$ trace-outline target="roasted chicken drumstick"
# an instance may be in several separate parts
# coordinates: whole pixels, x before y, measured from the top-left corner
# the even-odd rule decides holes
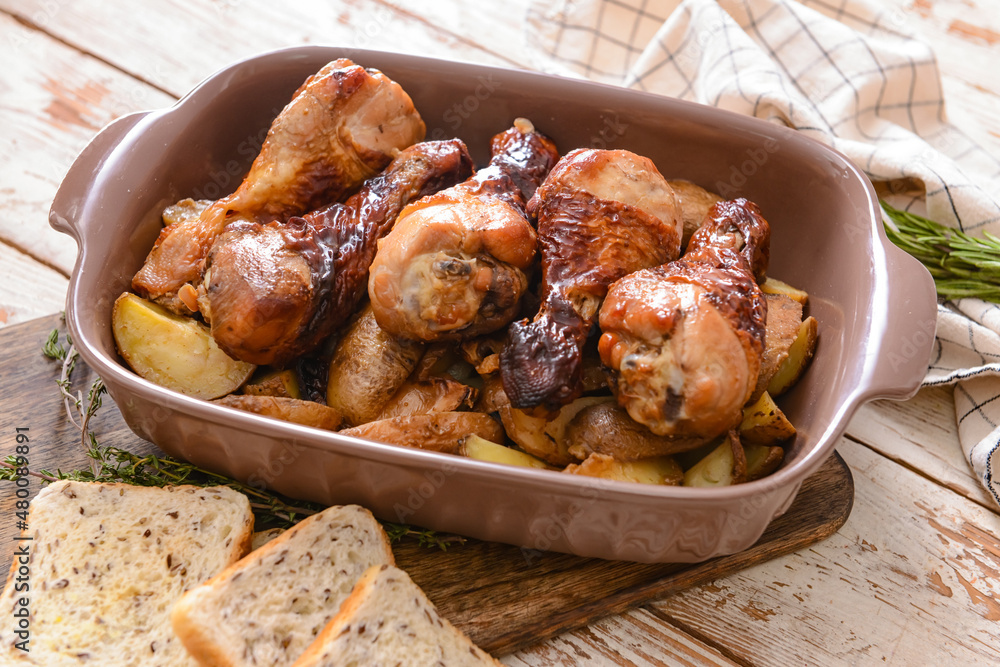
[[[515,408],[542,406],[555,410],[580,395],[583,348],[609,285],[626,274],[678,258],[682,229],[679,205],[673,192],[651,160],[623,150],[577,149],[564,156],[529,202],[529,211],[537,212],[542,264],[541,309],[534,319],[512,323],[508,340],[500,356],[500,371],[505,392]]]
[[[770,230],[755,204],[740,199],[714,204],[680,260],[627,275],[611,287],[600,311],[599,355],[609,370],[609,382],[619,402],[632,418],[657,435],[710,439],[739,425],[743,408],[756,386],[763,351],[767,305],[757,281],[762,281],[767,271]]]
[[[163,229],[145,263],[133,279],[132,286],[137,293],[179,313],[188,314],[198,309],[194,284],[200,281],[205,261],[215,239],[229,223],[239,220],[264,223],[284,220],[341,199],[384,168],[397,151],[423,139],[425,126],[409,97],[400,86],[376,70],[362,68],[343,58],[327,64],[300,87],[291,101],[274,120],[260,152],[238,190],[208,207],[200,216]]]
[[[492,138],[492,162],[467,181],[412,204],[401,213],[392,231],[380,243],[370,272],[369,294],[377,322],[389,334],[424,341],[464,339],[494,331],[512,321],[528,283],[527,274],[536,255],[537,236],[525,213],[525,202],[558,159],[555,146],[526,120],[518,119],[512,128]]]
[[[281,365],[313,349],[353,313],[368,287],[368,270],[376,251],[376,242],[392,228],[398,214],[408,202],[465,180],[472,172],[472,161],[462,141],[421,142],[402,151],[383,173],[371,179],[344,203],[336,203],[284,223],[273,222],[265,225],[247,221],[232,222],[214,244],[208,257],[201,309],[220,348],[237,359],[258,364]]]

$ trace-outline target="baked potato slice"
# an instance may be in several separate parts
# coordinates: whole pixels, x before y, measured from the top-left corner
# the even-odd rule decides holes
[[[297,373],[291,369],[272,370],[262,374],[253,376],[240,390],[244,394],[259,396],[273,396],[298,399],[302,398]]]
[[[745,444],[744,449],[746,461],[746,481],[752,481],[770,475],[783,463],[784,451],[780,446],[774,446],[751,444]]]
[[[505,446],[485,439],[476,434],[472,434],[466,438],[460,447],[459,454],[474,459],[511,465],[544,469],[554,469],[540,459],[520,450]]]
[[[809,364],[814,354],[818,336],[818,325],[815,317],[807,317],[800,325],[797,337],[790,347],[787,356],[769,382],[766,390],[772,397],[780,396],[797,382]]]
[[[778,444],[789,439],[795,435],[796,430],[768,393],[764,392],[756,402],[744,408],[742,422],[739,428],[741,441],[745,446],[752,445],[764,445],[769,446]]]
[[[742,449],[737,442],[734,448],[731,437],[727,437],[707,455],[685,471],[683,478],[683,486],[702,487],[728,486],[742,481],[745,476],[745,460],[742,461],[744,468],[739,467],[741,462],[733,451],[737,448],[742,455]]]
[[[777,372],[789,355],[789,351],[799,334],[803,313],[801,304],[785,295],[766,295],[767,307],[764,347],[758,379],[750,400],[757,400],[766,390],[771,379]]]
[[[425,380],[410,378],[401,386],[383,408],[378,418],[383,419],[399,416],[423,414],[434,412],[448,412],[471,408],[477,397],[477,389],[452,379],[444,377],[433,377]]]
[[[523,450],[555,466],[561,467],[579,460],[569,452],[569,445],[564,437],[567,424],[574,418],[578,412],[589,406],[615,401],[612,396],[582,397],[564,406],[553,416],[537,416],[526,411],[514,408],[509,403],[500,406],[498,411],[507,434]]]
[[[255,369],[255,365],[231,358],[217,346],[207,326],[193,319],[177,315],[134,294],[125,292],[115,301],[112,316],[112,331],[120,355],[140,377],[172,390],[200,399],[212,399],[234,392],[249,378]]]
[[[375,320],[371,306],[367,305],[351,321],[334,350],[329,367],[327,390],[327,404],[341,412],[348,424],[355,426],[377,420],[383,408],[411,374],[424,353],[424,343],[398,339],[382,330]]]
[[[711,192],[689,181],[681,179],[667,180],[679,201],[683,226],[682,247],[685,247],[693,234],[701,225],[710,208],[716,203],[724,199],[720,196]]]
[[[772,473],[783,461],[783,451],[781,447],[750,444],[745,446],[737,439],[727,436],[721,443],[684,473],[683,485],[705,487],[728,486],[758,479]]]
[[[684,474],[678,463],[671,456],[666,456],[634,461],[619,461],[608,455],[593,453],[580,463],[567,466],[563,472],[572,474],[603,478],[612,480],[661,485],[678,485],[682,482]]]
[[[400,416],[371,422],[340,430],[341,434],[358,437],[385,443],[453,454],[460,453],[460,448],[468,437],[476,435],[486,440],[502,444],[504,440],[503,428],[492,418],[486,414],[471,412],[438,412],[421,415]]]
[[[630,461],[668,455],[696,448],[706,443],[705,439],[655,435],[645,426],[637,422],[612,399],[588,405],[579,410],[567,424],[564,433],[565,446],[571,455],[583,461],[593,454],[608,455],[619,461]]]
[[[804,291],[772,277],[767,277],[762,285],[760,285],[761,289],[765,294],[780,295],[786,296],[805,306],[808,301],[808,293]]]
[[[310,401],[305,401],[293,398],[276,396],[237,394],[232,394],[211,401],[217,404],[281,420],[328,430],[337,430],[343,422],[343,417],[336,409]]]

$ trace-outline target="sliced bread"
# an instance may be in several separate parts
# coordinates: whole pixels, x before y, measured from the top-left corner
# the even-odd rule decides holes
[[[384,565],[370,568],[361,578],[339,612],[292,667],[331,667],[347,665],[414,667],[445,665],[449,667],[501,665],[439,614],[423,592],[405,572],[393,566]]]
[[[225,487],[202,488],[191,486],[160,488],[113,484],[60,481],[45,487],[30,504],[27,530],[16,544],[30,555],[16,555],[0,604],[0,665],[100,665],[104,667],[147,666],[196,666],[171,629],[169,614],[172,605],[184,592],[225,569],[249,552],[253,518],[247,497]],[[17,635],[20,619],[13,615],[25,607],[29,610],[22,636]],[[27,637],[26,653],[17,647]]]
[[[331,507],[302,521],[205,584],[188,592],[174,607],[172,617],[174,629],[189,651],[202,665],[231,667],[247,665],[279,666],[292,664],[336,613],[358,579],[370,566],[394,563],[393,555],[385,532],[368,510],[355,505]]]

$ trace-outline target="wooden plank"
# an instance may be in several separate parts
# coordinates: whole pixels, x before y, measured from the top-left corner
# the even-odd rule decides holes
[[[0,0],[0,8],[87,52],[92,53],[144,81],[180,97],[205,77],[234,61],[274,49],[307,44],[344,45],[347,57],[351,48],[367,48],[503,65],[524,61],[504,54],[515,47],[485,49],[476,44],[485,27],[479,23],[474,39],[447,31],[413,11],[402,11],[378,0],[350,0],[334,3],[317,0],[288,3],[248,0],[216,2],[209,0],[165,0],[143,4],[142,19],[130,22],[127,30],[110,31],[106,28],[120,20],[121,5],[95,0],[80,0],[66,4],[52,3],[47,0]],[[226,38],[221,37],[219,25],[224,22]],[[452,10],[461,3],[442,3]],[[474,10],[471,6],[463,11],[470,17]]]
[[[848,426],[848,435],[890,459],[955,492],[991,511],[998,511],[996,503],[974,475],[962,451],[958,438],[952,386],[922,389],[912,400],[903,402],[889,401],[876,401],[862,407]]]
[[[853,470],[856,484],[856,507],[846,525],[827,541],[781,559],[771,561],[721,580],[692,588],[649,607],[668,621],[698,635],[712,637],[729,656],[754,664],[828,665],[833,664],[883,664],[904,666],[917,664],[994,665],[1000,658],[1000,646],[996,641],[1000,609],[1000,517],[856,443],[844,439],[838,449]]]
[[[829,536],[844,523],[854,498],[850,474],[840,459],[832,458],[817,473],[808,479],[787,513],[773,522],[757,544],[742,552],[700,564],[644,564],[587,559],[563,554],[531,552],[528,556],[518,547],[472,540],[441,552],[406,540],[393,546],[397,561],[428,594],[441,611],[484,649],[503,655],[657,598],[805,547]],[[8,370],[0,379],[0,434],[11,440],[16,428],[29,428],[31,445],[30,468],[80,469],[87,465],[77,433],[65,417],[54,381],[60,367],[40,354],[41,345],[60,318],[53,316],[0,330],[0,366]],[[156,450],[129,431],[109,399],[91,424],[102,442],[145,453]],[[568,642],[621,631],[637,644],[631,650],[636,657],[653,650],[644,638],[663,632],[649,615],[604,623],[603,630],[584,630]],[[706,656],[699,643],[675,642],[653,655]],[[0,522],[0,543],[5,562],[13,552],[15,522]],[[14,484],[0,485],[0,512],[13,517]],[[76,390],[86,391],[89,379],[81,365]],[[40,484],[31,479],[31,490],[36,493]]]
[[[66,289],[68,281],[65,276],[4,243],[0,242],[0,327],[16,324],[61,311],[64,307]]]
[[[648,610],[641,609],[605,619],[586,628],[561,635],[553,640],[539,644],[502,658],[503,663],[512,667],[547,667],[555,665],[588,665],[611,664],[635,665],[732,666],[738,665],[713,647],[668,624]]]
[[[68,276],[75,262],[77,245],[71,238],[50,228],[48,224],[48,210],[59,184],[76,156],[103,126],[120,115],[138,109],[164,106],[172,103],[172,98],[123,74],[93,58],[85,56],[45,35],[29,29],[7,16],[0,14],[0,33],[11,46],[11,57],[4,59],[3,102],[0,106],[0,197],[4,201],[0,219],[0,239]],[[35,300],[32,290],[24,290],[21,303]],[[50,280],[39,296],[45,299]],[[51,311],[35,311],[33,316]]]

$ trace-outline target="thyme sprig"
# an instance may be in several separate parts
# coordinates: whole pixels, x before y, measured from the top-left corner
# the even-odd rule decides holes
[[[882,206],[891,224],[885,224],[886,234],[892,242],[916,258],[928,268],[934,280],[938,295],[947,298],[961,298],[974,297],[993,302],[1000,302],[1000,238],[984,231],[982,237],[974,237],[960,230],[947,227],[922,216],[896,209],[883,201]]]
[[[182,484],[200,486],[227,486],[248,496],[255,518],[255,526],[259,529],[275,527],[288,528],[303,518],[323,510],[323,505],[292,500],[262,488],[242,483],[225,476],[167,456],[139,455],[117,447],[100,445],[96,436],[88,427],[90,420],[101,406],[101,399],[106,390],[100,378],[92,384],[85,399],[81,391],[74,395],[69,388],[78,355],[67,335],[67,348],[60,343],[59,332],[56,328],[49,335],[42,349],[44,355],[61,363],[61,374],[57,381],[70,420],[81,430],[85,453],[90,463],[89,470],[64,471],[36,470],[27,473],[47,483],[63,480],[127,484],[159,487]],[[395,543],[405,538],[414,539],[422,546],[443,549],[466,541],[462,536],[440,534],[433,531],[398,523],[382,522],[391,542]],[[19,467],[17,457],[9,456],[0,462],[0,480],[16,480],[24,467]]]
[[[82,392],[72,393],[71,380],[79,355],[69,336],[66,337],[68,348],[59,343],[59,329],[52,329],[42,349],[43,354],[47,357],[61,362],[61,373],[56,382],[64,399],[64,405],[68,419],[77,427],[81,434],[81,445],[85,452],[96,446],[96,436],[89,429],[89,422],[101,406],[103,394],[107,391],[100,377],[92,383],[85,399]],[[95,475],[97,462],[91,458],[91,470]]]

